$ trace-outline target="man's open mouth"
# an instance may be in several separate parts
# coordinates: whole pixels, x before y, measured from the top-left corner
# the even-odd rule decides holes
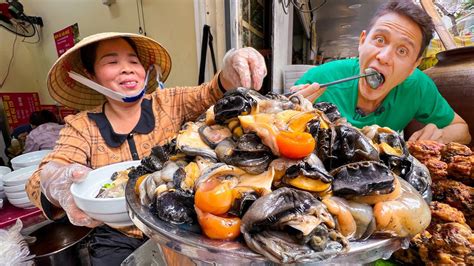
[[[365,74],[369,74],[365,77],[367,82],[372,89],[377,89],[381,85],[383,84],[385,80],[384,75],[373,68],[369,68],[365,69]]]

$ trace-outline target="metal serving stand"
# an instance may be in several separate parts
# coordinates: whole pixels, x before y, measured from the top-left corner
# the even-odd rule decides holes
[[[247,247],[243,240],[235,241],[222,241],[209,239],[202,234],[198,225],[176,225],[163,221],[150,212],[149,208],[140,204],[139,199],[134,190],[136,179],[128,182],[126,189],[126,199],[128,212],[134,224],[147,235],[151,239],[158,244],[168,264],[182,265],[187,262],[198,265],[272,265],[274,264],[263,256],[254,252]],[[314,262],[305,262],[298,265],[356,264],[362,264],[369,263],[381,258],[388,259],[393,252],[401,248],[404,239],[392,238],[390,239],[371,239],[364,241],[358,241],[350,242],[350,250],[346,253],[330,259]]]

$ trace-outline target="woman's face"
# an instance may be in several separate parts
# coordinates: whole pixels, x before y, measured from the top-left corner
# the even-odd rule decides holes
[[[136,53],[126,40],[119,38],[106,40],[100,42],[97,47],[94,68],[95,73],[92,77],[93,80],[103,86],[111,90],[128,95],[135,94],[143,88],[146,75],[145,70],[140,61]]]

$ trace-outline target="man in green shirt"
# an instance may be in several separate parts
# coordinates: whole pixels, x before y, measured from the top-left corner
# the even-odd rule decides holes
[[[447,143],[453,141],[464,143],[469,143],[471,138],[466,122],[458,115],[454,111],[440,94],[432,80],[417,68],[421,60],[421,56],[433,36],[433,24],[430,17],[418,6],[410,0],[402,1],[391,1],[385,4],[379,9],[369,25],[369,29],[361,33],[359,43],[359,58],[334,61],[311,69],[297,81],[291,91],[301,94],[310,100],[319,102],[326,101],[335,104],[343,116],[353,125],[360,128],[367,125],[377,124],[381,126],[386,126],[398,131],[403,130],[413,117],[427,126],[411,135],[410,140],[429,139]],[[380,86],[374,89],[370,87],[364,78],[319,89],[319,84],[328,82],[364,73],[364,69],[371,67],[383,75],[385,80]]]

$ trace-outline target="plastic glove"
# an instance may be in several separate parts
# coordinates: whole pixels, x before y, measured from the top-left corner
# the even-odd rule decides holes
[[[86,178],[87,174],[91,169],[85,166],[78,164],[74,164],[66,165],[55,162],[50,162],[45,165],[40,174],[40,179],[41,189],[51,203],[63,209],[66,213],[71,223],[78,226],[85,226],[93,228],[103,223],[95,220],[79,209],[75,203],[72,195],[70,191],[70,187],[74,183],[82,182]]]
[[[225,89],[232,89],[238,87],[252,88],[258,90],[262,87],[263,79],[267,73],[267,71],[264,58],[258,51],[250,47],[229,50],[224,57],[223,62],[224,62],[220,77],[221,82]]]

